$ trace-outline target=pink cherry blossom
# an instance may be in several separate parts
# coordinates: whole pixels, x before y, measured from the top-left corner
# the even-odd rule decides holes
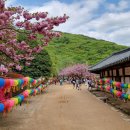
[[[90,76],[90,74],[88,70],[88,66],[84,64],[77,64],[67,67],[60,71],[59,76],[65,76],[69,77],[74,76],[83,77]]]
[[[60,35],[60,33],[52,30],[54,27],[59,25],[62,23],[66,22],[66,21],[69,17],[65,15],[61,17],[62,16],[58,17],[50,18],[47,16],[49,14],[46,12],[41,12],[31,13],[20,6],[18,7],[6,7],[5,4],[5,0],[0,0],[0,39],[1,43],[0,46],[0,50],[3,54],[5,59],[0,62],[5,65],[5,68],[17,67],[15,68],[21,70],[22,68],[19,61],[21,60],[25,60],[26,64],[26,65],[30,65],[32,59],[34,59],[34,53],[35,55],[40,52],[41,52],[44,46],[48,44],[53,37],[59,37]],[[37,40],[37,34],[39,34],[42,36],[38,39],[44,44],[38,44],[34,47],[32,47],[25,41],[21,41],[20,43],[17,39],[18,34],[23,33],[23,31],[26,32],[27,36],[29,39],[29,41],[33,40]],[[0,70],[0,74],[3,70],[3,68]],[[7,70],[4,70],[5,71],[7,72]]]

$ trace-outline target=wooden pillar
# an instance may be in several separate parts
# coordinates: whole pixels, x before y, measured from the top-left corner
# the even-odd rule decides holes
[[[113,79],[113,69],[111,69],[112,75],[112,81]]]
[[[100,72],[100,78],[102,78],[102,72]]]
[[[123,79],[124,81],[123,82],[125,83],[125,67],[122,68],[123,72]]]
[[[110,77],[110,72],[111,71],[107,70],[107,76]]]

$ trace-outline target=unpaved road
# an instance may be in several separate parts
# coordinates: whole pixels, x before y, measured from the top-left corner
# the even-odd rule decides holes
[[[20,106],[15,107],[13,111],[9,113],[7,117],[1,118],[0,116],[0,130],[126,130],[130,129],[130,121],[119,112],[118,112],[98,99],[86,90],[85,86],[83,86],[81,91],[72,88],[72,85],[56,86],[53,85],[48,88],[46,93],[32,97],[29,100],[29,104],[24,104]]]

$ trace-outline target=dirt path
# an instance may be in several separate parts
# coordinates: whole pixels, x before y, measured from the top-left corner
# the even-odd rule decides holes
[[[88,92],[84,86],[83,86],[81,91],[79,91],[75,89],[73,89],[71,85],[65,85],[63,86],[50,86],[47,91],[47,92],[41,95],[35,96],[37,97],[32,97],[29,99],[30,103],[29,104],[25,104],[20,107],[20,106],[16,107],[6,118],[0,118],[0,130],[123,130],[130,129],[130,120],[125,117],[119,112],[118,112],[111,107],[105,104],[90,93]]]

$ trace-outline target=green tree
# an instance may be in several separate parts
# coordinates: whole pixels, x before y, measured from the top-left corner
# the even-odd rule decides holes
[[[43,51],[37,55],[35,59],[32,60],[32,64],[29,66],[23,66],[25,67],[21,70],[23,71],[18,72],[24,75],[29,76],[35,78],[42,77],[40,76],[44,77],[48,77],[51,76],[52,67],[52,63],[49,54],[48,56],[48,52],[45,50]]]
[[[37,78],[43,76],[43,77],[47,77],[51,76],[52,70],[52,62],[50,56],[46,50],[44,50],[42,51],[34,57],[36,58],[34,59],[33,59],[30,66],[25,66],[24,60],[23,62],[22,60],[21,62],[23,65],[23,69],[20,71],[18,71],[14,69],[14,71],[24,75],[27,76],[34,77],[32,78]],[[27,34],[22,33],[21,35],[18,35],[18,41],[20,42],[24,40],[24,41],[28,42],[31,47],[34,47],[38,45],[36,44],[40,44],[40,40],[37,39],[37,42],[36,40],[30,41],[29,40],[26,35]],[[40,35],[39,36],[40,38]]]

